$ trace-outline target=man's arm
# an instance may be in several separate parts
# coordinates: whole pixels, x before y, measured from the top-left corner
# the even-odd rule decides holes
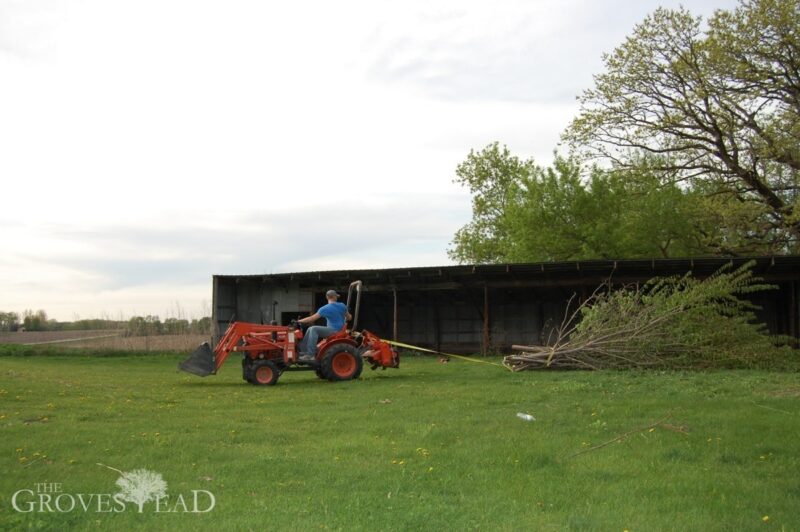
[[[319,313],[314,313],[313,315],[300,319],[297,320],[297,323],[304,324],[313,323],[320,319],[321,317]]]
[[[352,315],[348,312],[346,312],[345,320],[349,322],[350,321],[352,320]]]

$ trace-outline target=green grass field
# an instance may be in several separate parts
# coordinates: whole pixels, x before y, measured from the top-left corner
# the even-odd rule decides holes
[[[458,361],[443,365],[430,358],[404,358],[401,369],[365,373],[360,381],[328,384],[309,373],[286,373],[275,388],[255,387],[242,382],[237,361],[230,362],[219,375],[202,379],[175,371],[176,355],[118,357],[0,357],[1,500],[0,529],[227,530],[396,529],[581,530],[800,530],[800,373],[725,371],[704,373],[610,372],[511,373],[495,367]],[[115,493],[118,474],[96,463],[127,471],[143,467],[163,474],[171,498],[198,488],[214,493],[217,505],[208,513],[156,513],[152,502],[140,514],[132,504],[123,512],[17,513],[11,506],[12,493],[42,482],[61,482],[63,493]],[[616,443],[569,458],[574,454],[671,414],[665,426],[634,433]],[[537,421],[518,420],[517,412],[531,412]]]

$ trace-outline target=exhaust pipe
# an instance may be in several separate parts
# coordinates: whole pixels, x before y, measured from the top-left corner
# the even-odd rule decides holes
[[[215,358],[210,346],[207,342],[203,342],[185,361],[178,363],[178,369],[202,377],[215,373]]]

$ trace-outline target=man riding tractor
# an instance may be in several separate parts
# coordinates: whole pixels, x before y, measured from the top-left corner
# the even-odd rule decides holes
[[[345,304],[338,302],[339,294],[334,290],[328,290],[326,294],[327,304],[319,308],[313,315],[297,320],[298,324],[311,324],[322,318],[326,319],[326,326],[312,326],[308,328],[299,347],[300,353],[299,362],[314,362],[317,352],[317,345],[320,339],[326,338],[344,329],[345,323],[353,319]]]

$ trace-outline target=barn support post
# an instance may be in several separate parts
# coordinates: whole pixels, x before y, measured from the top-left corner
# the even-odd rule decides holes
[[[393,341],[398,341],[398,302],[397,289],[393,287],[392,291],[393,295],[393,304],[392,325],[392,329]]]
[[[433,322],[434,326],[434,331],[435,351],[441,351],[441,327],[440,318],[439,299],[434,292],[430,294],[430,299],[432,303],[434,318]]]
[[[484,284],[484,294],[483,317],[483,324],[482,347],[481,351],[483,357],[488,355],[490,339],[489,318],[489,292],[488,285]]]
[[[800,342],[796,342],[800,339],[800,322],[798,314],[798,285],[796,281],[791,281],[790,286],[789,303],[790,307],[789,312],[789,334],[796,340],[795,347],[800,347]]]
[[[212,295],[211,318],[211,331],[207,331],[211,334],[211,341],[212,345],[216,345],[221,335],[220,334],[218,322],[219,314],[217,310],[218,294],[219,279],[215,274],[212,278]]]

